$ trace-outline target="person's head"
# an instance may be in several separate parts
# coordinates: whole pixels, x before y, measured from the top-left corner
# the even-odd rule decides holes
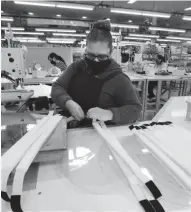
[[[50,62],[50,63],[54,65],[56,62],[56,60],[57,54],[56,54],[52,52],[52,53],[49,54],[48,59]]]
[[[112,51],[112,36],[110,31],[111,29],[110,22],[107,20],[102,20],[104,21],[99,21],[93,24],[92,28],[87,37],[85,57],[89,59],[94,61],[99,62],[106,60],[107,60],[110,58]]]
[[[165,62],[165,59],[162,55],[158,54],[156,56],[156,64],[159,65],[160,65]]]
[[[51,64],[55,65],[57,61],[61,61],[65,63],[65,62],[61,56],[60,56],[55,53],[50,53],[48,57],[48,61],[49,60]]]

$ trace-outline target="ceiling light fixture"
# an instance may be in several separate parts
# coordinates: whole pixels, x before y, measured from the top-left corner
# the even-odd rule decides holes
[[[70,29],[57,29],[43,28],[36,28],[35,31],[44,32],[59,32],[72,33],[76,33],[76,30]]]
[[[127,21],[130,23],[132,23],[132,20]]]
[[[149,12],[146,11],[141,14],[144,16],[153,17],[166,18],[170,18],[171,14],[163,13],[151,12],[147,11]]]
[[[11,27],[11,30],[19,31],[23,31],[26,30],[22,27]],[[9,28],[7,27],[1,27],[1,30],[9,30]]]
[[[186,32],[186,30],[180,29],[167,28],[155,27],[149,27],[149,30],[154,31],[164,31],[171,32],[184,33]]]
[[[11,17],[1,17],[1,21],[11,21],[11,22],[15,20]]]
[[[146,38],[134,37],[124,37],[124,39],[135,40],[142,40],[147,41],[152,40],[150,38]]]
[[[22,40],[19,40],[20,42],[25,43],[46,43],[46,41],[38,40],[26,40],[28,39],[24,40],[20,39]]]
[[[141,45],[145,43],[142,42],[134,42],[128,41],[130,42],[124,41],[122,41],[119,45],[123,46],[128,45]]]
[[[16,37],[18,36],[14,37],[13,39],[22,40],[38,40],[38,38],[36,37]]]
[[[159,38],[159,35],[151,35],[143,34],[139,34],[129,33],[129,36],[144,37],[147,38]]]
[[[165,39],[157,39],[157,41],[162,42],[175,42],[179,43],[180,41],[181,40],[177,40]]]
[[[138,0],[130,0],[126,3],[132,4],[136,2]]]
[[[42,32],[13,32],[13,34],[17,34],[22,35],[22,34],[35,35],[44,35],[44,33]]]
[[[59,14],[55,15],[58,17],[61,17],[61,15]]]
[[[191,10],[191,7],[187,8],[183,9],[186,11],[187,11]]]
[[[115,13],[127,14],[134,15],[142,15],[142,12],[138,10],[123,9],[119,8],[111,8],[110,12]]]
[[[20,1],[14,1],[15,4],[21,4],[25,5],[38,6],[50,7],[54,7],[57,5],[50,3],[42,3],[34,2]]]
[[[90,10],[90,11],[94,9],[94,6],[88,5],[76,4],[65,3],[61,4],[57,4],[56,7],[60,8],[73,9],[86,10]]]
[[[191,16],[183,16],[183,20],[190,21],[191,21]]]
[[[35,14],[31,12],[27,13],[30,15],[34,15]]]
[[[169,36],[165,38],[170,39],[175,39],[182,40],[191,41],[191,37],[177,37],[173,36]]]
[[[115,8],[111,8],[110,12],[111,11],[113,13],[119,13],[123,14],[138,15],[142,16],[157,17],[166,18],[170,18],[171,14],[165,13],[154,12],[148,11],[135,10],[127,9]]]
[[[62,44],[73,44],[74,42],[75,41],[71,41],[57,40],[50,40],[47,42],[52,43],[57,44],[55,43]]]
[[[122,24],[118,24],[114,23],[110,25],[112,26],[110,27],[123,28],[128,28],[137,29],[140,27],[137,25],[132,25]]]
[[[87,19],[87,17],[85,16],[81,17],[84,19]]]
[[[191,41],[187,41],[187,43],[191,44]]]
[[[74,34],[60,33],[53,33],[54,36],[62,36],[75,37],[86,37],[86,34]]]
[[[77,40],[74,38],[63,38],[65,39],[59,38],[46,38],[47,41],[72,41],[70,42],[74,41],[73,42]]]
[[[121,34],[118,32],[111,32],[111,35],[115,36],[119,36]],[[88,30],[86,30],[87,35],[90,31]]]

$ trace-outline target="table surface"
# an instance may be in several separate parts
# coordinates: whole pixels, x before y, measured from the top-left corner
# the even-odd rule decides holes
[[[128,212],[126,211],[139,212],[143,211],[132,193],[128,183],[125,180],[115,161],[108,150],[108,149],[102,138],[92,129],[75,129],[67,131],[67,140],[68,146],[67,151],[61,151],[51,156],[52,161],[46,162],[42,162],[39,164],[35,164],[38,168],[31,167],[27,173],[25,181],[22,202],[23,211],[101,211],[99,212],[111,211]],[[118,127],[113,127],[112,130],[125,149],[134,160],[141,168],[142,172],[154,180],[160,189],[163,195],[160,201],[167,212],[187,212],[191,210],[191,196],[177,183],[169,172],[153,156],[150,152],[146,151],[144,147],[128,129],[128,126],[122,126]],[[169,114],[174,106],[174,111],[185,110],[184,99],[173,99],[162,112],[159,113],[157,120],[166,119],[171,120]],[[7,212],[9,208],[3,201],[3,211]],[[173,100],[180,104],[171,104]],[[28,117],[28,121],[32,118]]]
[[[191,97],[171,97],[168,101],[154,118],[153,121],[171,121],[176,124],[185,128],[191,131],[191,122],[185,120],[186,115],[187,105],[186,101],[187,99],[191,99]]]

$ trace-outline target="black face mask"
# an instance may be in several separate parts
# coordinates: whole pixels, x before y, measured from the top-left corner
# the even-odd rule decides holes
[[[56,62],[52,60],[52,61],[49,62],[53,65],[56,65]]]
[[[102,72],[110,65],[111,61],[110,59],[98,62],[91,60],[85,57],[85,60],[88,66],[92,71],[93,74],[98,74]]]

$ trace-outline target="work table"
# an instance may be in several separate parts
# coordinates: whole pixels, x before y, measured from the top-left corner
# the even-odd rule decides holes
[[[110,153],[102,138],[97,133],[94,129],[72,129],[67,131],[67,150],[63,151],[58,151],[52,156],[52,160],[42,162],[32,165],[26,176],[22,202],[23,211],[99,211],[142,212],[142,209],[133,195],[119,168]],[[117,127],[112,127],[112,133],[114,133],[122,145],[129,154],[140,167],[142,172],[146,174],[149,178],[154,179],[157,185],[160,189],[163,195],[161,201],[161,203],[168,212],[189,212],[191,209],[191,196],[177,183],[169,172],[157,160],[137,139],[132,133],[127,126],[121,126]],[[164,120],[177,121],[171,113],[174,106],[174,111],[185,110],[185,105],[182,98],[178,97],[170,101],[167,105],[154,120]],[[177,104],[170,105],[175,100]],[[181,124],[185,120],[182,118]]]

